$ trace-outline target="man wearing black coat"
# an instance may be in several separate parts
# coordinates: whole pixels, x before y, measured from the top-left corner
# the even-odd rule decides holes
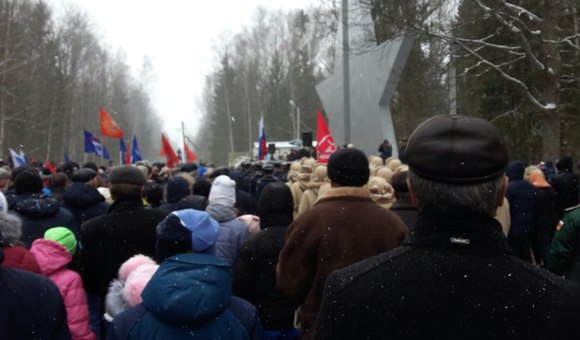
[[[144,175],[138,168],[129,165],[114,168],[109,177],[110,191],[114,201],[106,214],[87,221],[81,228],[81,240],[83,247],[79,259],[79,268],[87,294],[91,313],[91,325],[94,331],[99,331],[97,322],[104,313],[103,301],[110,281],[116,277],[121,264],[135,254],[143,254],[151,257],[155,257],[155,229],[158,223],[165,218],[168,212],[156,209],[145,209],[141,197],[141,188],[146,182]]]
[[[558,205],[561,216],[566,208],[572,207],[578,204],[579,187],[578,186],[578,177],[573,172],[573,162],[571,157],[567,156],[563,156],[556,162],[556,166],[558,173],[553,176],[551,180],[551,184],[554,190],[556,191],[558,199]]]
[[[63,197],[62,206],[71,212],[75,221],[75,225],[80,226],[85,222],[95,217],[100,216],[107,212],[109,205],[105,201],[105,197],[101,195],[97,189],[97,172],[89,168],[80,168],[72,174],[71,179],[73,183],[65,189]]]
[[[64,226],[76,233],[78,232],[78,226],[75,222],[71,212],[61,206],[60,202],[53,198],[42,196],[43,183],[38,170],[33,168],[24,170],[17,175],[14,181],[14,194],[9,201],[9,206],[10,212],[18,216],[22,219],[22,233],[21,240],[26,247],[30,247],[33,241],[43,237],[45,231],[54,226]]]
[[[0,339],[48,339],[61,340],[72,339],[67,324],[67,317],[65,307],[59,291],[53,282],[49,279],[32,273],[11,268],[0,265]],[[4,261],[3,241],[0,233],[0,263]]]
[[[497,207],[502,204],[507,182],[504,174],[508,161],[507,149],[498,128],[483,119],[454,115],[440,115],[429,119],[418,127],[409,139],[406,151],[409,168],[409,185],[411,197],[421,211],[410,238],[397,249],[360,262],[333,273],[326,282],[324,296],[315,333],[317,339],[577,339],[580,316],[580,287],[518,258],[513,255],[502,232],[500,224],[493,218]]]
[[[234,269],[234,277],[233,290],[234,294],[248,300],[258,308],[258,312],[265,329],[272,332],[276,331],[280,334],[298,334],[297,330],[293,328],[294,312],[297,307],[295,303],[281,292],[276,286],[276,268],[279,254],[284,245],[287,228],[293,221],[293,198],[290,190],[281,180],[267,185],[263,190],[258,205],[258,215],[260,219],[261,231],[247,240],[241,247]]]

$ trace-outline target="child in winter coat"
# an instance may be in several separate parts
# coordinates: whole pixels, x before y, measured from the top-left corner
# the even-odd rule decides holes
[[[96,339],[95,334],[90,330],[89,323],[89,315],[87,302],[81,278],[79,274],[67,268],[77,247],[77,241],[74,235],[68,228],[62,227],[55,227],[47,230],[42,238],[35,240],[32,245],[30,251],[35,257],[43,274],[52,280],[58,288],[63,298],[66,308],[68,325],[73,339],[86,340],[92,340]]]
[[[159,266],[158,266],[154,260],[147,256],[138,254],[125,261],[121,266],[118,273],[118,278],[111,281],[105,301],[105,312],[104,319],[110,323],[119,314],[132,307],[142,302],[141,293],[144,288]]]

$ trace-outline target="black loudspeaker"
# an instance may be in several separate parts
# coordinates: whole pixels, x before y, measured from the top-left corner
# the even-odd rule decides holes
[[[268,143],[268,153],[270,154],[274,154],[276,151],[276,145],[274,143],[270,143],[269,145]]]
[[[303,147],[312,147],[313,144],[312,143],[313,141],[312,132],[304,132],[303,131],[302,136]]]

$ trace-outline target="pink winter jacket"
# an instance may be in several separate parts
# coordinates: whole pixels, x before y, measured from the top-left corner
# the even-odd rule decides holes
[[[53,281],[58,288],[63,298],[66,308],[68,325],[73,339],[78,340],[94,340],[96,337],[89,327],[89,315],[87,302],[81,278],[79,274],[65,267],[73,260],[71,254],[61,245],[55,241],[44,239],[36,239],[32,245],[30,251],[35,256],[42,273]]]

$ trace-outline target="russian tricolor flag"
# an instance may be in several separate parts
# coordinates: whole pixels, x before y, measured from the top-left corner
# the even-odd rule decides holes
[[[263,120],[263,116],[262,116],[259,123],[259,128],[260,134],[258,144],[258,160],[263,160],[268,151],[267,148],[266,134],[265,133]]]

